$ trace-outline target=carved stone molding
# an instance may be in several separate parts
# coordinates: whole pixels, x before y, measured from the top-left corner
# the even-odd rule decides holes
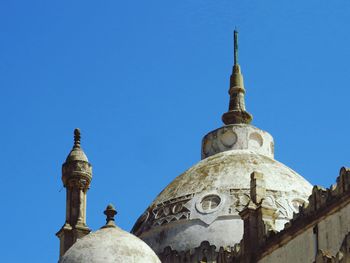
[[[62,179],[65,186],[68,185],[68,181],[72,179],[76,180],[81,178],[87,181],[88,181],[88,185],[90,184],[92,177],[92,167],[90,163],[82,161],[72,161],[68,163],[64,163],[62,166]]]
[[[189,219],[190,215],[190,210],[186,207],[186,203],[193,198],[194,194],[188,195],[172,199],[166,202],[160,204],[155,207],[151,207],[142,214],[137,221],[134,226],[131,232],[136,235],[149,229],[153,226],[159,226],[167,224],[171,222],[179,221],[180,220]]]
[[[232,263],[238,252],[231,248],[226,248],[220,247],[218,251],[215,245],[211,245],[208,241],[203,241],[200,246],[191,250],[185,251],[180,251],[173,250],[169,247],[166,247],[163,252],[159,256],[160,260],[164,263],[196,263],[200,262],[223,263]]]
[[[161,226],[181,220],[198,219],[209,225],[215,221],[220,216],[238,216],[240,211],[250,202],[250,189],[230,189],[227,191],[209,191],[191,194],[172,199],[160,204],[155,207],[151,207],[144,212],[139,218],[135,224],[131,232],[136,235],[149,229],[155,226]],[[288,220],[292,218],[294,213],[298,212],[298,206],[308,202],[299,196],[286,192],[267,190],[266,193],[267,195],[263,202],[267,205],[277,209],[280,219]],[[203,201],[212,196],[217,196],[218,201],[215,207],[212,206],[205,211],[202,209]]]

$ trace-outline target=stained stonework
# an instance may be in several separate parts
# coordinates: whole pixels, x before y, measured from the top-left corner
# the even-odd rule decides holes
[[[63,184],[66,189],[66,219],[64,225],[56,234],[60,240],[60,257],[79,239],[87,235],[91,231],[87,225],[86,220],[86,195],[92,179],[92,167],[87,158],[80,145],[80,133],[79,129],[75,129],[74,134],[74,145],[65,162],[62,166],[62,180]]]
[[[235,150],[251,150],[259,154],[265,155],[271,158],[274,158],[274,142],[272,136],[268,133],[255,127],[250,125],[238,124],[230,124],[232,125],[227,125],[213,131],[212,131],[205,136],[202,141],[202,149],[201,154],[203,159],[224,151]]]
[[[250,200],[250,174],[255,171],[261,172],[265,175],[267,196],[265,202],[278,210],[277,229],[282,229],[285,223],[289,221],[298,208],[298,204],[306,202],[312,188],[310,184],[300,176],[289,168],[267,156],[258,154],[252,151],[244,150],[232,150],[222,152],[206,158],[178,177],[164,189],[150,206],[146,210],[136,223],[132,231],[152,247],[158,253],[162,252],[165,247],[170,246],[178,251],[184,251],[199,246],[203,240],[208,240],[217,247],[233,246],[241,240],[243,233],[243,221],[238,214]],[[208,207],[202,208],[207,198],[212,198],[213,202]]]
[[[345,237],[339,250],[336,254],[337,255],[332,255],[329,251],[319,250],[317,252],[315,263],[349,263],[350,261],[350,231]]]
[[[279,233],[272,232],[268,233],[264,243],[260,247],[259,262],[268,263],[280,262],[281,257],[287,263],[291,262],[295,263],[320,262],[350,262],[349,254],[350,210],[350,170],[347,168],[342,168],[336,184],[327,189],[318,186],[314,186],[312,193],[308,200],[308,205],[301,206],[299,210],[299,214],[295,214],[290,222],[286,224],[285,228]]]
[[[133,235],[119,228],[115,223],[114,217],[117,213],[117,212],[113,205],[109,204],[104,212],[106,216],[106,223],[100,230],[93,232],[77,241],[60,259],[59,263],[147,263],[160,263],[160,261],[156,255],[144,242]]]
[[[184,252],[180,252],[173,250],[169,247],[166,247],[162,253],[160,254],[160,258],[163,263],[195,263],[202,262],[223,263],[230,263],[234,261],[238,252],[233,249],[235,248],[226,248],[220,247],[218,250],[215,245],[211,245],[209,241],[203,241],[200,246],[188,251]]]
[[[149,262],[160,263],[157,254],[163,263],[281,263],[350,263],[350,169],[342,168],[336,184],[327,189],[317,186],[313,187],[302,177],[291,169],[274,159],[274,140],[270,134],[251,125],[252,115],[246,110],[245,99],[246,92],[240,65],[238,63],[238,32],[234,32],[234,65],[230,79],[228,111],[223,114],[222,119],[225,125],[208,133],[202,140],[201,160],[170,183],[145,210],[133,227],[132,232],[135,236],[120,229],[115,225],[114,218],[116,211],[112,204],[106,208],[107,223],[98,231],[91,233],[86,223],[86,195],[92,179],[92,167],[80,146],[80,131],[75,129],[74,146],[62,168],[62,179],[66,192],[66,222],[57,235],[60,240],[60,263],[80,263]]]
[[[231,247],[218,247],[207,241],[203,241],[199,246],[192,249],[181,251],[166,247],[159,255],[162,262],[167,263],[203,262],[222,263],[278,263],[282,262],[289,263],[350,263],[350,169],[342,168],[336,184],[327,189],[315,186],[307,202],[300,207],[300,214],[294,214],[294,217],[281,232],[277,232],[275,223],[277,214],[275,208],[271,207],[269,202],[265,202],[267,194],[264,177],[261,173],[252,173],[251,179],[250,198],[240,215],[244,221],[244,235],[242,241]]]

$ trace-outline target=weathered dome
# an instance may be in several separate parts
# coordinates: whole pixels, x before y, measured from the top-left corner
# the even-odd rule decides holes
[[[106,216],[106,224],[99,230],[93,233],[89,234],[78,240],[73,245],[63,256],[58,263],[140,263],[144,262],[155,263],[160,263],[160,261],[151,248],[141,240],[135,236],[121,229],[115,225],[114,215],[118,214],[113,204],[109,204],[104,212]]]
[[[74,144],[73,148],[66,158],[66,162],[69,163],[67,162],[81,161],[88,162],[88,159],[86,155],[82,149],[80,143],[81,138],[80,129],[76,128],[74,131]]]
[[[286,222],[293,216],[293,212],[297,212],[299,205],[306,201],[311,192],[312,187],[306,180],[291,169],[279,162],[273,159],[273,139],[271,135],[250,125],[240,124],[238,125],[227,125],[210,133],[204,137],[202,155],[204,159],[179,176],[162,191],[136,223],[132,231],[149,245],[157,253],[161,253],[165,247],[169,246],[178,251],[188,250],[199,246],[201,242],[206,240],[218,247],[232,246],[241,240],[243,233],[243,222],[238,213],[250,200],[250,174],[255,171],[263,173],[266,182],[267,196],[264,200],[278,210],[277,228],[281,229]]]
[[[103,228],[84,237],[76,242],[63,256],[60,261],[60,263],[134,263],[142,263],[146,262],[153,263],[160,263],[159,259],[149,246],[135,236],[115,226],[116,227],[111,227]]]
[[[294,212],[298,211],[299,205],[305,202],[311,193],[312,187],[305,179],[289,168],[274,159],[274,141],[270,134],[251,125],[252,116],[245,108],[245,90],[240,67],[238,63],[238,48],[237,31],[234,31],[234,64],[230,80],[229,96],[230,95],[229,110],[221,116],[225,126],[208,133],[202,140],[202,160],[177,178],[166,187],[146,210],[136,223],[132,231],[149,245],[156,253],[161,254],[165,248],[169,246],[176,252],[194,250],[204,241],[208,241],[218,249],[222,247],[226,248],[239,243],[243,235],[243,222],[238,213],[250,202],[250,180],[252,172],[258,172],[264,175],[266,191],[264,202],[268,206],[276,208],[276,230],[282,229],[284,224],[292,218]]]

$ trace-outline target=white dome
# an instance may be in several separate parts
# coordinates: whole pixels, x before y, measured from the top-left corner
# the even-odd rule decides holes
[[[243,235],[243,222],[238,214],[250,199],[250,174],[255,171],[263,173],[267,191],[265,201],[271,206],[276,208],[279,214],[276,224],[278,229],[282,229],[284,225],[293,216],[293,212],[297,212],[299,205],[306,201],[312,190],[311,185],[302,177],[294,171],[281,163],[273,159],[273,154],[267,151],[274,141],[269,134],[263,134],[260,147],[267,147],[262,150],[256,149],[256,144],[250,144],[251,137],[250,132],[256,134],[257,129],[250,126],[245,127],[241,125],[231,127],[236,134],[238,146],[232,150],[227,148],[220,150],[222,146],[218,145],[220,139],[219,135],[226,133],[215,131],[218,135],[209,138],[217,152],[201,161],[179,176],[162,191],[135,224],[132,232],[146,242],[156,253],[161,253],[167,245],[178,251],[184,251],[198,247],[202,241],[208,241],[218,248],[232,246],[240,241]]]
[[[160,261],[150,247],[137,237],[115,226],[113,227],[103,228],[95,232],[89,234],[76,242],[63,256],[60,261],[60,263],[146,263],[160,263]]]

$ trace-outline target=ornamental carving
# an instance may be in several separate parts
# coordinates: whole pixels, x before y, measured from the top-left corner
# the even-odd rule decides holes
[[[89,187],[90,181],[85,178],[72,178],[74,179],[70,179],[67,183],[67,187],[70,188],[76,188],[82,190],[87,190]]]
[[[81,172],[85,173],[90,174],[92,173],[92,169],[91,165],[87,162],[81,161],[76,161],[72,162],[66,163],[62,166],[62,174],[70,174],[74,172]]]
[[[281,217],[290,219],[293,217],[293,213],[297,213],[299,209],[299,206],[307,204],[307,201],[298,196],[298,197],[293,196],[286,192],[274,191],[270,190],[266,190],[266,195],[263,200],[263,204],[269,207],[275,208]],[[238,213],[244,209],[251,199],[250,196],[250,189],[230,189],[230,195],[234,197],[233,203],[234,205],[230,207]]]
[[[163,251],[159,256],[161,262],[166,263],[195,263],[202,262],[223,263],[230,263],[234,262],[234,258],[236,257],[237,253],[233,248],[226,248],[220,247],[218,251],[216,250],[216,246],[211,244],[207,241],[203,241],[199,247],[186,251],[180,251],[172,250],[171,247],[166,247]]]
[[[159,226],[163,225],[180,220],[189,219],[190,215],[190,210],[185,206],[188,201],[191,200],[194,194],[188,195],[172,199],[163,203],[157,205],[156,207],[150,208],[141,215],[134,226],[131,232],[137,235],[140,233],[149,229],[153,226]]]

